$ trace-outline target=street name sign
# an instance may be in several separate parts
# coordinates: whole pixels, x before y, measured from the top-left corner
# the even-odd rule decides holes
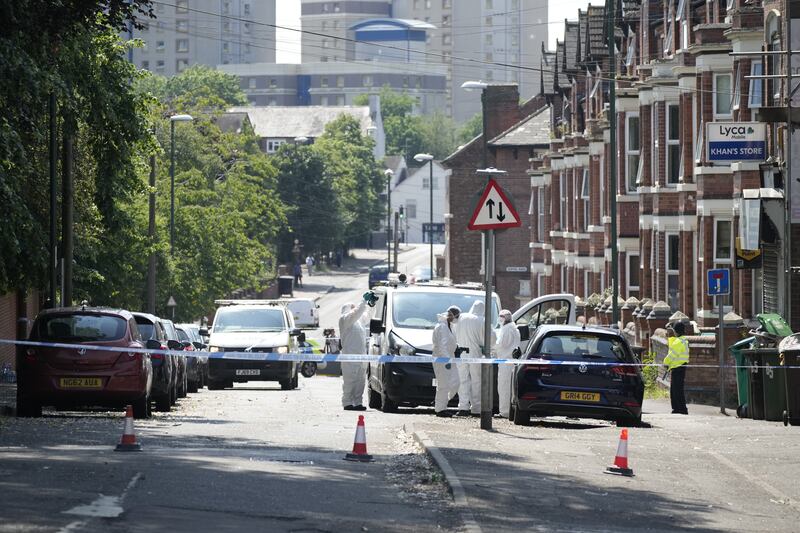
[[[485,188],[475,209],[468,225],[468,230],[487,230],[508,228],[521,226],[521,220],[518,214],[499,185],[495,180],[490,179]]]
[[[708,296],[721,296],[730,294],[730,284],[729,269],[725,268],[721,269],[711,269],[707,271],[708,279]]]
[[[709,122],[707,126],[707,149],[706,154],[709,162],[762,161],[766,160],[766,123],[752,122]]]

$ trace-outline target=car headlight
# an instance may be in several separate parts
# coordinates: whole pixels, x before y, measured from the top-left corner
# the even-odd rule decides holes
[[[222,351],[220,347],[216,346],[210,346],[208,349],[209,352],[218,352]]]
[[[288,347],[286,346],[281,346],[276,349],[277,353],[283,354],[288,353]]]
[[[416,355],[416,349],[412,346],[406,343],[401,341],[395,337],[393,337],[390,347],[390,354],[395,355],[412,356]]]

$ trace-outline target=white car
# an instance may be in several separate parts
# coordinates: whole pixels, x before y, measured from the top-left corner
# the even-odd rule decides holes
[[[319,307],[314,300],[306,298],[296,298],[294,299],[288,299],[284,300],[287,307],[293,316],[296,327],[303,328],[319,328]]]

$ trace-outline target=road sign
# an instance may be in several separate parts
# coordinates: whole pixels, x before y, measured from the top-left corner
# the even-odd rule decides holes
[[[169,307],[176,307],[177,304],[175,300],[171,295],[166,305]]]
[[[490,179],[475,209],[468,226],[468,230],[481,230],[500,229],[521,226],[521,220],[516,211],[497,182],[492,179]]]
[[[712,162],[751,161],[763,161],[767,158],[766,149],[766,123],[750,122],[708,122],[707,127],[707,159]]]
[[[707,294],[710,296],[718,296],[730,294],[730,284],[729,269],[712,269],[708,270],[708,290]]]

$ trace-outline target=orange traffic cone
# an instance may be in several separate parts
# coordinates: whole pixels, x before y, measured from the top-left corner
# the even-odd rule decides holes
[[[131,405],[128,405],[125,420],[124,428],[120,443],[116,446],[115,451],[141,451],[141,446],[136,440],[133,424],[133,410]]]
[[[628,467],[628,454],[627,450],[628,438],[628,429],[622,429],[614,462],[614,465],[607,467],[605,473],[630,477],[634,475],[632,469]]]
[[[359,415],[354,441],[353,449],[352,453],[346,454],[345,460],[361,462],[369,462],[373,461],[373,457],[367,453],[366,437],[365,432],[364,415]]]

